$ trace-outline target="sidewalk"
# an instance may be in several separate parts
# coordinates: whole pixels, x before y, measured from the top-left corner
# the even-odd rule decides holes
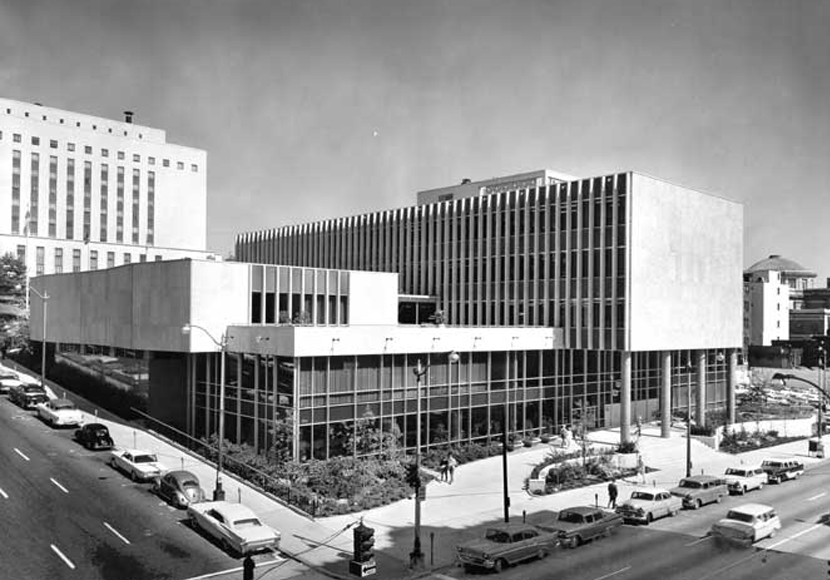
[[[498,456],[458,466],[453,484],[437,481],[429,483],[422,507],[421,547],[425,555],[425,570],[411,571],[408,558],[414,543],[414,502],[410,499],[355,514],[312,519],[303,516],[227,473],[222,477],[227,501],[243,501],[266,523],[281,532],[281,553],[311,568],[305,571],[293,563],[258,567],[255,577],[271,580],[294,578],[313,580],[321,578],[349,578],[348,565],[352,549],[352,527],[362,519],[375,530],[375,549],[378,579],[412,578],[455,566],[456,544],[480,536],[483,526],[503,520],[502,457]],[[606,484],[602,483],[545,496],[530,495],[522,488],[533,467],[556,446],[541,444],[531,448],[521,448],[508,453],[508,486],[511,520],[519,521],[525,514],[539,518],[570,506],[607,502]],[[208,495],[214,487],[216,470],[214,465],[165,440],[102,411],[95,412],[93,404],[67,393],[86,413],[86,420],[102,422],[108,426],[118,447],[136,447],[154,452],[165,465],[172,469],[188,469],[198,476]],[[648,469],[647,485],[672,487],[685,475],[685,431],[673,429],[669,438],[661,438],[659,427],[644,424],[639,442],[641,455]],[[760,463],[763,459],[796,457],[809,466],[821,460],[807,456],[807,442],[803,440],[734,456],[716,451],[693,439],[692,447],[693,472],[722,473],[727,467],[742,463]],[[619,429],[591,432],[591,442],[613,445],[619,442]],[[638,481],[618,481],[620,499],[626,499]],[[227,580],[242,578],[241,569],[209,577]],[[58,395],[63,393],[62,387],[51,384]]]

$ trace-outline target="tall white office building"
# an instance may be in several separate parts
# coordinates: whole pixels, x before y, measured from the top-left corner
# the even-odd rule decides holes
[[[185,258],[211,258],[212,254],[206,251],[206,151],[169,143],[163,130],[135,124],[129,111],[122,122],[15,100],[0,99],[0,254],[12,253],[25,260],[30,275],[95,270],[135,262]]]

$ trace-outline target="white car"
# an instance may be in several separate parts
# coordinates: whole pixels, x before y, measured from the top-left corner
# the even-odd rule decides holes
[[[725,472],[725,479],[730,493],[736,493],[742,495],[749,491],[757,489],[760,490],[768,483],[767,473],[758,465],[754,466],[740,466],[727,468]]]
[[[74,403],[67,399],[53,399],[36,405],[37,416],[54,427],[63,426],[72,426],[77,427],[81,425],[83,421],[83,415],[81,410],[77,409]]]
[[[245,554],[261,550],[270,549],[274,550],[278,548],[280,540],[280,533],[261,522],[257,516],[248,508],[241,504],[222,501],[213,501],[192,504],[188,506],[187,510],[191,525],[194,529],[203,531],[218,541],[225,550],[230,553]]]
[[[724,538],[747,545],[767,537],[772,538],[782,526],[781,522],[774,509],[770,506],[762,504],[750,503],[730,509],[725,517],[713,525],[710,533],[717,538]]]
[[[667,489],[653,488],[640,488],[633,491],[630,498],[616,508],[616,512],[623,516],[624,520],[640,522],[648,524],[655,519],[665,516],[673,517],[680,511],[683,506],[681,498],[671,494]]]
[[[15,371],[5,368],[0,368],[0,392],[8,392],[13,387],[17,387],[23,385],[19,379],[19,375]]]
[[[157,455],[151,452],[133,449],[118,449],[112,451],[108,462],[112,467],[125,473],[134,481],[151,481],[161,476],[166,469],[158,460]]]

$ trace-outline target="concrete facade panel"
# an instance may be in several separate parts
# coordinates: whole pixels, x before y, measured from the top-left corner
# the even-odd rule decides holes
[[[736,347],[742,346],[742,311],[743,209],[741,204],[681,187],[643,175],[633,174],[630,198],[630,291],[629,344],[632,351]]]

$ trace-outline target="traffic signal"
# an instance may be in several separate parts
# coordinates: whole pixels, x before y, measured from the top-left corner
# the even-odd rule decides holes
[[[420,477],[419,468],[415,463],[409,463],[405,465],[406,473],[406,481],[409,486],[416,490],[421,487],[421,481]]]
[[[353,561],[362,563],[367,562],[373,559],[374,534],[375,530],[372,528],[364,525],[362,522],[353,530],[354,547],[354,556]]]

